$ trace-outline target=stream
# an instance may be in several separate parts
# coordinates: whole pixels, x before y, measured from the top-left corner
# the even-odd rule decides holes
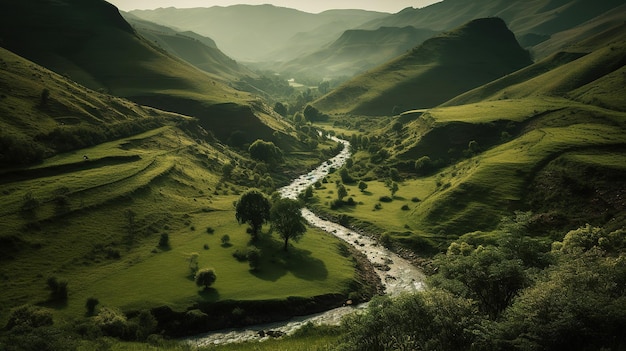
[[[310,224],[336,236],[350,244],[365,255],[374,265],[388,295],[395,296],[401,293],[418,291],[424,288],[424,275],[419,269],[406,260],[380,245],[373,239],[355,232],[336,223],[321,219],[308,209],[304,208],[301,213]],[[186,338],[185,341],[193,345],[201,346],[258,340],[268,340],[267,336],[259,337],[259,331],[275,331],[282,335],[289,335],[306,323],[333,325],[339,325],[343,316],[347,314],[366,307],[366,303],[355,306],[346,306],[311,315],[295,317],[287,321],[250,326],[242,328],[215,331]],[[291,184],[279,189],[279,193],[284,197],[295,199],[303,191],[309,186],[322,179],[328,174],[331,168],[338,169],[350,158],[350,145],[348,141],[331,136],[332,140],[343,144],[344,148],[340,153],[313,170],[295,179]]]

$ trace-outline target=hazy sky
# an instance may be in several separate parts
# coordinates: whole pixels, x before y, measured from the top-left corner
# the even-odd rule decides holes
[[[121,10],[126,11],[137,9],[152,9],[162,7],[175,7],[180,8],[199,7],[228,6],[238,4],[251,4],[256,5],[269,3],[281,7],[294,8],[305,12],[318,13],[330,9],[363,9],[383,12],[396,13],[407,7],[421,8],[441,0],[106,0],[116,6]]]

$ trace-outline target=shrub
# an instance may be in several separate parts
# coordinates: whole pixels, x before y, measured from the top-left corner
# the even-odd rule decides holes
[[[26,329],[52,325],[53,323],[53,319],[51,311],[44,308],[31,305],[22,305],[11,310],[8,322],[5,329],[10,330],[16,328],[23,330]]]
[[[422,201],[417,197],[414,197],[410,200],[415,203]]]
[[[401,210],[406,211],[410,210],[409,206],[405,204],[405,206],[404,204],[401,208]]]
[[[207,227],[206,231],[208,234],[212,234],[216,231],[211,227]]]
[[[162,248],[168,248],[170,247],[169,238],[169,234],[167,233],[162,233],[159,240],[158,246]]]
[[[86,302],[85,306],[87,310],[87,315],[91,316],[92,315],[94,314],[96,306],[99,304],[99,300],[95,298],[91,297],[87,299]]]
[[[250,269],[254,271],[258,270],[260,266],[261,260],[261,253],[259,249],[255,247],[254,248],[250,248],[247,253],[246,257],[249,263]]]
[[[389,196],[381,196],[379,199],[379,201],[384,202],[391,202],[394,200]]]
[[[230,236],[227,234],[226,234],[221,237],[221,242],[223,247],[227,247],[231,246],[230,241]]]
[[[128,333],[128,328],[127,319],[125,315],[120,311],[116,309],[108,307],[102,307],[98,315],[94,318],[94,322],[102,331],[106,335],[120,338],[125,337]]]
[[[390,246],[392,242],[391,237],[389,234],[390,233],[383,233],[380,237],[379,239],[382,246],[388,247]]]
[[[244,251],[240,249],[238,249],[234,251],[232,255],[237,261],[242,262],[246,260],[247,258],[247,252]]]
[[[48,288],[51,291],[50,296],[50,300],[55,301],[63,301],[67,300],[67,281],[60,281],[55,277],[50,277],[47,281]]]

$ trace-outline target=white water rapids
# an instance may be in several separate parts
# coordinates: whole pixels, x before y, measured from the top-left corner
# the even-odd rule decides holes
[[[365,255],[377,267],[376,271],[385,287],[386,294],[394,296],[404,292],[414,292],[424,288],[424,276],[422,272],[406,260],[393,253],[372,239],[357,233],[338,224],[321,219],[305,207],[302,211],[304,217],[310,224],[336,236],[350,244]],[[266,340],[267,337],[261,338],[257,332],[271,330],[288,334],[292,333],[303,325],[310,322],[316,324],[338,325],[344,315],[363,308],[366,304],[361,305],[341,307],[313,315],[296,317],[286,321],[212,332],[187,338],[186,341],[194,345],[202,346],[254,340]],[[291,184],[279,189],[280,194],[285,197],[294,199],[309,186],[322,179],[328,174],[331,168],[338,169],[343,166],[350,156],[350,147],[349,142],[332,136],[331,139],[344,145],[343,150],[337,155],[310,172],[295,179]]]

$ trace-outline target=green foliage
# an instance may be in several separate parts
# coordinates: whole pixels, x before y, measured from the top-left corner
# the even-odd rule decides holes
[[[199,259],[199,255],[197,252],[193,252],[189,255],[188,260],[188,266],[190,270],[191,275],[194,276],[197,272],[199,268],[199,264],[198,259]]]
[[[195,278],[195,282],[197,286],[202,286],[206,289],[204,290],[209,289],[209,288],[216,280],[216,276],[215,271],[211,268],[204,268],[199,270],[196,274]]]
[[[363,192],[368,188],[368,184],[367,183],[363,181],[359,181],[358,186],[358,187],[361,192]]]
[[[261,264],[261,252],[258,248],[254,247],[248,249],[246,256],[247,259],[251,270],[256,271],[260,268]]]
[[[231,245],[230,242],[230,236],[228,234],[224,234],[220,239],[221,241],[221,245],[224,247],[229,247]]]
[[[42,161],[45,155],[45,148],[39,143],[27,138],[13,135],[8,135],[0,132],[0,165],[24,165],[31,164]]]
[[[99,312],[97,316],[95,316],[93,320],[95,325],[99,327],[105,335],[122,338],[124,338],[128,336],[129,329],[127,317],[118,309],[110,307],[102,307]]]
[[[284,250],[288,251],[288,242],[290,239],[294,241],[299,241],[307,230],[306,222],[301,213],[301,204],[296,200],[285,198],[275,201],[271,208],[270,216],[272,224],[272,228],[276,230],[284,241]]]
[[[260,232],[262,226],[270,217],[270,211],[271,205],[269,200],[266,195],[256,189],[248,189],[239,199],[236,204],[236,211],[235,216],[239,224],[240,223],[248,223],[251,228],[251,233],[253,240],[256,240]]]
[[[347,168],[346,167],[342,167],[339,172],[339,174],[343,183],[346,184],[350,184],[355,182],[355,180],[350,174]]]
[[[51,311],[48,309],[31,305],[22,305],[11,310],[6,327],[7,330],[18,329],[21,331],[27,330],[33,328],[38,328],[44,326],[48,326],[53,324],[53,317]]]
[[[423,156],[416,160],[414,166],[415,170],[418,175],[424,175],[429,174],[432,170],[433,164],[429,156]]]
[[[348,315],[343,322],[342,329],[346,332],[342,335],[340,349],[345,350],[373,351],[378,350],[466,350],[470,348],[476,338],[474,334],[481,320],[481,316],[473,302],[463,298],[456,297],[449,293],[437,290],[430,290],[409,295],[403,295],[395,299],[377,297],[371,301],[365,313],[356,313]]]
[[[343,201],[341,200],[348,195],[348,193],[346,187],[342,184],[341,183],[337,185],[337,197],[339,201]]]
[[[287,107],[286,109],[285,105],[280,102],[276,102],[273,108],[274,111],[284,117],[286,117],[288,112]]]
[[[252,158],[256,160],[262,161],[268,163],[277,163],[284,162],[283,155],[282,151],[272,142],[268,142],[263,140],[258,139],[251,144],[248,150]]]
[[[447,289],[461,296],[474,299],[479,302],[480,310],[495,320],[510,304],[514,297],[525,287],[529,284],[528,277],[521,260],[508,258],[498,247],[489,246],[485,247],[480,246],[473,250],[462,249],[458,250],[451,248],[445,256],[440,256],[435,259],[435,264],[438,268],[438,274],[433,277],[432,285]]]

